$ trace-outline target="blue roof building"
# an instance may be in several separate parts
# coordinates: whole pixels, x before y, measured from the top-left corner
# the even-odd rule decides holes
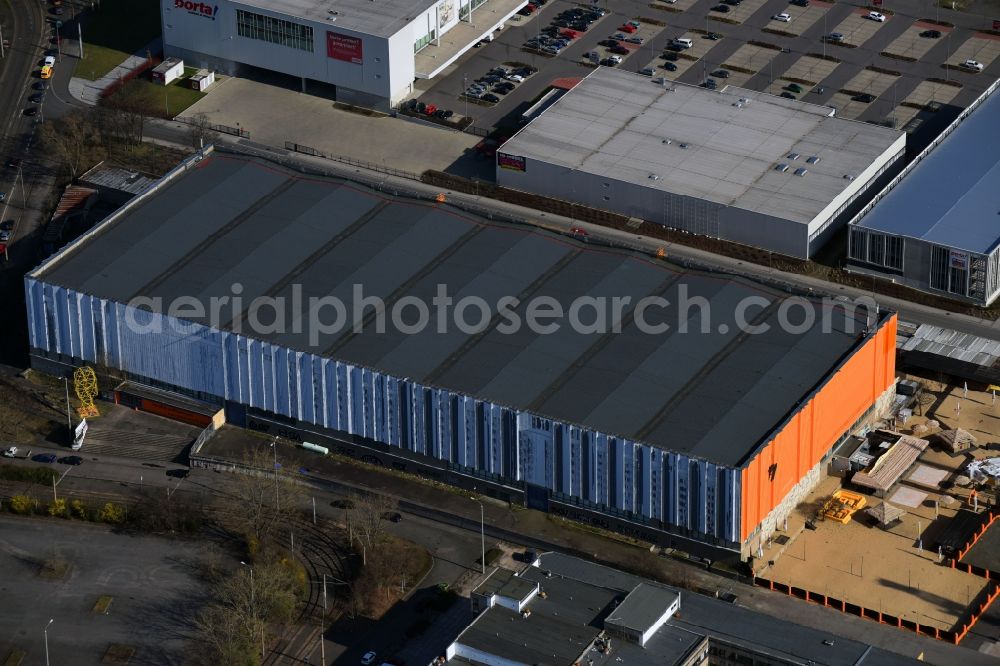
[[[1000,94],[996,94],[998,80],[896,178],[850,224],[849,262],[853,270],[885,276],[914,288],[984,305],[991,303],[1000,292],[1000,126]]]

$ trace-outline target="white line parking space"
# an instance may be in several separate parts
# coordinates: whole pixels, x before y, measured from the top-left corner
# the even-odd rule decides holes
[[[869,12],[859,8],[829,32],[843,34],[843,45],[861,46],[879,30],[886,23],[876,21],[866,18]],[[892,20],[892,16],[886,16],[886,21]]]

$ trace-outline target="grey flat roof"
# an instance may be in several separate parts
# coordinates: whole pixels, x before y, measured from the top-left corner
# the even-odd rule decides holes
[[[140,194],[157,183],[158,177],[112,165],[106,165],[101,163],[79,177],[78,182],[89,185],[115,189],[136,195]]]
[[[607,177],[806,224],[813,220],[852,183],[844,175],[858,176],[902,136],[901,132],[874,125],[832,117],[830,108],[729,86],[717,92],[672,81],[662,85],[645,76],[600,66],[503,146],[503,152]],[[800,166],[809,169],[803,178],[792,174]],[[780,162],[791,166],[785,174],[775,170]],[[810,155],[820,157],[818,164],[805,163]],[[791,152],[801,155],[797,160],[786,159]]]
[[[629,593],[625,599],[608,617],[605,621],[644,633],[665,614],[667,610],[678,598],[679,594],[666,588],[640,583]]]
[[[234,6],[243,6],[326,24],[330,31],[337,32],[338,28],[381,37],[388,37],[398,32],[416,17],[435,4],[436,0],[239,0],[233,2]],[[325,35],[313,35],[318,48],[325,48]]]
[[[832,666],[915,666],[922,662],[828,632],[820,631],[699,594],[684,592],[682,602],[682,613],[671,618],[657,633],[647,646],[656,646],[664,629],[671,628],[684,630],[714,639],[743,645],[788,659]],[[544,589],[557,579],[576,581],[582,586],[599,586],[617,590],[631,589],[640,584],[659,586],[647,579],[560,553],[546,553],[541,556],[539,574]],[[544,578],[543,569],[553,573],[552,578]],[[833,645],[825,645],[823,640],[834,638]],[[626,645],[623,641],[617,641],[616,646]]]
[[[179,297],[196,297],[210,313],[212,298],[232,296],[234,283],[241,285],[244,310],[234,318],[224,312],[219,327],[251,335],[246,308],[258,297],[283,297],[287,312],[285,332],[251,336],[277,344],[382,371],[388,374],[727,465],[738,465],[860,345],[865,313],[858,311],[859,322],[818,302],[814,326],[801,333],[783,330],[781,306],[790,294],[747,279],[685,269],[638,254],[580,242],[534,228],[486,220],[447,206],[394,197],[339,180],[307,176],[255,159],[218,153],[165,181],[75,245],[34,272],[32,277],[121,303],[143,295],[169,304]],[[383,297],[389,311],[402,297],[415,296],[430,304],[441,284],[455,300],[477,295],[493,307],[503,297],[515,296],[521,302],[513,311],[524,323],[526,307],[540,297],[554,299],[566,313],[577,299],[603,297],[606,312],[616,298],[629,298],[621,314],[621,332],[577,332],[565,319],[556,332],[542,334],[523,324],[514,334],[497,327],[506,320],[495,315],[484,331],[464,332],[451,324],[440,334],[434,324],[413,335],[391,326],[379,334],[374,316],[361,320],[363,333],[353,333],[354,285],[361,285],[365,297]],[[292,325],[307,315],[290,311],[295,303],[328,296],[341,298],[349,315],[341,331],[322,335],[312,344],[307,326],[297,333]],[[646,296],[665,298],[670,305],[646,309],[646,324],[670,326],[665,333],[642,332],[635,319],[635,305]],[[749,336],[740,332],[736,306],[749,298],[762,299],[742,313],[767,331]],[[583,323],[595,321],[588,308],[579,315]]]
[[[988,254],[1000,244],[1000,110],[1000,94],[995,89],[980,106],[956,126],[946,138],[932,150],[858,222],[858,226],[976,253]]]

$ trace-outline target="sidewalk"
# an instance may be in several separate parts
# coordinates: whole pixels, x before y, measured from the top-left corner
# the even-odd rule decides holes
[[[162,39],[158,37],[129,57],[123,62],[102,77],[93,81],[76,76],[72,77],[68,84],[69,93],[77,100],[91,106],[97,105],[102,91],[112,83],[132,71],[146,61],[148,53],[157,53],[162,51]],[[78,59],[74,73],[81,67],[86,66]]]

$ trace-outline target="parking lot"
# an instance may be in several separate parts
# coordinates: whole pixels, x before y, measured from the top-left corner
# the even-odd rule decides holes
[[[5,663],[20,663],[9,656],[23,653],[25,664],[46,664],[43,630],[51,618],[47,633],[51,664],[101,664],[111,645],[120,645],[135,652],[129,663],[156,664],[188,663],[189,642],[194,632],[194,618],[203,601],[204,586],[196,577],[206,544],[151,537],[128,536],[111,532],[106,526],[50,519],[29,519],[0,515],[0,568],[3,572],[3,611],[0,615],[0,659]],[[102,610],[97,605],[102,596],[112,597],[109,607]]]
[[[470,52],[421,92],[419,100],[463,114],[462,91],[497,67],[531,66],[539,71],[501,94],[481,87],[476,92],[496,95],[498,101],[486,103],[467,102],[476,127],[484,132],[500,126],[511,132],[520,126],[522,114],[558,80],[562,86],[587,75],[598,63],[696,85],[712,77],[716,86],[747,86],[775,94],[792,93],[800,100],[834,106],[843,117],[875,121],[913,115],[899,106],[928,79],[936,77],[962,82],[962,94],[952,97],[957,103],[967,103],[990,84],[991,76],[955,68],[942,70],[945,60],[957,64],[973,57],[990,70],[1000,50],[1000,40],[958,25],[953,29],[940,29],[940,38],[919,36],[932,25],[921,20],[921,7],[894,7],[884,22],[868,19],[868,9],[814,0],[804,7],[772,0],[731,0],[728,12],[712,11],[716,3],[682,0],[672,3],[619,0],[608,12],[569,39],[558,33],[567,28],[554,24],[574,8],[585,13],[596,7],[562,0],[550,0],[536,11],[510,22],[494,41]],[[546,34],[562,41],[554,53],[525,48],[525,44]],[[878,98],[878,104],[853,100],[839,90],[854,90]],[[691,39],[691,47],[674,53],[666,49],[674,38]],[[833,32],[842,33],[842,46],[822,37]],[[940,10],[941,19],[957,20],[959,13]],[[771,18],[782,11],[791,15],[788,23]],[[788,90],[792,82],[804,88],[801,94]],[[630,21],[637,22],[634,32],[622,30]],[[721,67],[730,76],[711,77]],[[873,64],[884,73],[865,69]],[[545,40],[533,42],[533,46],[548,45]],[[900,58],[886,57],[883,52],[895,54]]]

